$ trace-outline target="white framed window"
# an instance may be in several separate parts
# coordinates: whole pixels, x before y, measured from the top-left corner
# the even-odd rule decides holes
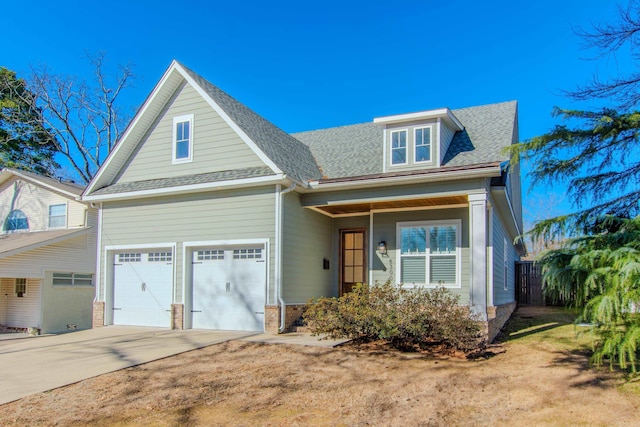
[[[62,228],[66,227],[67,205],[65,204],[57,204],[55,205],[49,205],[48,228]]]
[[[407,164],[407,130],[400,130],[396,131],[391,131],[391,165],[402,165]]]
[[[192,160],[193,140],[193,125],[194,117],[193,113],[188,115],[174,117],[173,122],[173,163],[180,163],[189,162]]]
[[[504,290],[507,291],[508,289],[508,242],[506,238],[504,238],[503,255],[503,261],[504,267],[503,271],[504,277]]]
[[[54,286],[94,286],[93,274],[66,273],[54,272],[52,281]]]
[[[26,295],[27,291],[27,279],[25,278],[15,278],[14,285],[14,292],[17,297],[23,297]]]
[[[461,287],[461,220],[445,220],[443,221],[430,221],[397,223],[397,247],[396,255],[398,268],[397,273],[397,282],[407,285],[418,285]]]
[[[19,209],[15,209],[10,212],[5,222],[5,226],[4,227],[6,232],[12,232],[24,230],[29,230],[29,223],[27,218],[25,214]]]
[[[414,131],[414,163],[427,163],[432,161],[431,127],[416,128]]]

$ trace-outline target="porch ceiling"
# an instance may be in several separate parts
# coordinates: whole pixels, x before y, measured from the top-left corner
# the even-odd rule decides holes
[[[451,205],[468,204],[468,197],[465,195],[412,199],[408,199],[388,201],[381,201],[362,203],[350,203],[331,205],[314,206],[314,208],[331,216],[367,213],[373,210],[384,210],[405,209]]]

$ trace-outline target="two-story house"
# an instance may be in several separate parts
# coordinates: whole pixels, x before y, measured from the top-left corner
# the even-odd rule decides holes
[[[0,323],[2,327],[20,330],[31,328],[46,333],[92,328],[92,303],[95,291],[94,280],[96,258],[97,210],[79,199],[84,187],[19,170],[5,168],[0,173],[0,312]]]
[[[377,118],[367,123],[289,135],[175,60],[159,81],[104,164],[83,194],[83,200],[100,205],[98,278],[94,317],[95,325],[118,324],[283,332],[295,321],[305,303],[312,297],[341,295],[355,284],[390,281],[407,286],[444,286],[461,295],[461,302],[486,321],[492,337],[514,309],[514,263],[525,250],[512,242],[523,231],[519,170],[509,170],[509,158],[500,150],[518,141],[518,118],[516,101],[454,110],[441,109]]]

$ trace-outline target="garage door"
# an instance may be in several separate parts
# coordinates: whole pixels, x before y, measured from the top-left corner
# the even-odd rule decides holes
[[[171,311],[173,274],[172,251],[131,251],[129,252],[116,254],[114,262],[114,290],[113,323],[117,325],[129,325],[167,327],[171,327]]]
[[[266,271],[265,252],[262,247],[208,248],[193,251],[192,328],[231,330],[260,331],[264,330],[264,313],[266,290]]]

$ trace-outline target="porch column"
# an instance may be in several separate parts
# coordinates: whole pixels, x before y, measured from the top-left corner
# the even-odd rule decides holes
[[[472,313],[479,315],[481,320],[487,321],[487,288],[486,284],[487,276],[487,194],[470,194],[468,197],[469,201],[470,247],[471,256],[470,281],[470,300]]]

